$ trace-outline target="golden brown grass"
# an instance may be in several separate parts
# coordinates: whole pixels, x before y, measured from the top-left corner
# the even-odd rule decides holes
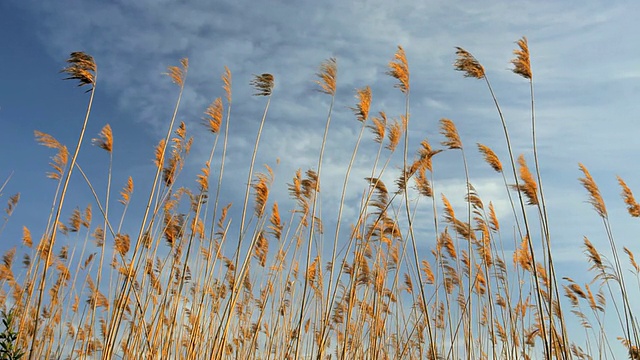
[[[82,134],[72,156],[53,136],[36,131],[37,142],[55,151],[48,176],[56,182],[55,198],[45,232],[34,239],[28,227],[23,228],[22,244],[7,251],[0,260],[0,302],[16,316],[17,344],[30,358],[261,359],[444,359],[615,358],[614,347],[622,346],[630,358],[639,358],[638,328],[626,278],[640,275],[631,245],[623,247],[632,275],[621,263],[602,194],[585,166],[579,165],[589,202],[603,221],[612,255],[601,253],[585,236],[583,247],[594,280],[584,284],[556,274],[536,148],[532,77],[527,38],[518,39],[512,71],[528,80],[531,86],[533,153],[536,168],[529,170],[524,155],[514,158],[504,116],[481,63],[470,53],[459,47],[454,67],[468,77],[485,80],[503,126],[510,161],[504,165],[490,147],[478,143],[478,154],[467,154],[453,120],[440,119],[440,149],[425,138],[417,144],[413,159],[408,158],[410,142],[409,67],[404,49],[399,46],[387,70],[405,99],[405,111],[399,115],[369,114],[375,104],[369,85],[357,88],[352,111],[360,129],[346,170],[338,209],[320,209],[324,189],[335,185],[322,183],[323,159],[339,78],[336,58],[324,61],[315,75],[318,91],[331,97],[316,168],[297,170],[287,187],[291,200],[274,198],[277,171],[266,164],[262,172],[253,171],[274,88],[273,74],[256,75],[250,83],[256,94],[267,98],[258,128],[244,196],[236,205],[220,203],[231,114],[232,86],[230,69],[225,68],[221,79],[224,94],[205,108],[202,126],[214,139],[191,188],[182,174],[192,147],[191,124],[175,123],[187,77],[188,59],[168,68],[168,78],[178,86],[178,98],[165,135],[149,153],[157,170],[147,194],[135,194],[133,177],[115,180],[124,185],[114,206],[110,200],[113,154],[119,151],[111,126],[105,125],[92,143],[105,151],[106,189],[96,189],[76,160],[82,141]],[[485,202],[473,185],[467,162],[484,162],[501,175],[514,219],[500,219],[493,202]],[[434,173],[440,152],[460,151],[465,171],[466,189],[462,195],[437,193]],[[75,168],[82,174],[95,197],[91,207],[62,210],[69,178]],[[64,73],[95,91],[97,67],[89,54],[72,53]],[[371,130],[376,154],[366,179],[352,179],[351,174],[365,128]],[[129,206],[137,196],[146,204],[137,232],[123,225]],[[360,185],[353,219],[343,216],[350,179]],[[640,209],[628,184],[617,178],[630,216],[639,217]],[[5,224],[20,202],[18,194],[7,198]],[[393,154],[404,137],[403,160],[398,162]],[[395,188],[384,181],[390,174],[395,180]],[[223,137],[222,153],[216,152],[219,137]],[[82,133],[90,114],[90,100]],[[209,178],[218,173],[217,184]],[[340,230],[349,221],[349,231]],[[576,327],[585,332],[576,337]]]

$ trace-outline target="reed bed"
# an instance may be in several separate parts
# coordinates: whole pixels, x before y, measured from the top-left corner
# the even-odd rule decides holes
[[[234,126],[232,111],[232,73],[227,67],[222,73],[223,93],[205,109],[201,125],[177,122],[183,91],[188,84],[188,59],[168,68],[167,75],[177,87],[177,99],[164,136],[149,153],[156,165],[151,184],[137,185],[134,178],[112,179],[114,135],[109,124],[91,141],[109,155],[105,163],[106,189],[97,189],[76,160],[82,146],[98,81],[98,66],[91,56],[82,52],[71,53],[63,72],[90,94],[79,138],[72,151],[49,134],[35,131],[36,142],[55,151],[47,175],[56,183],[54,201],[48,214],[42,214],[47,230],[34,238],[26,225],[21,242],[4,254],[0,265],[1,299],[5,329],[0,335],[0,358],[14,359],[292,359],[615,359],[622,351],[632,359],[640,359],[638,323],[630,293],[638,283],[640,269],[631,250],[615,241],[604,199],[586,166],[578,164],[587,198],[603,224],[610,248],[600,252],[586,236],[582,246],[593,280],[583,285],[556,271],[551,230],[538,158],[533,76],[527,38],[517,40],[511,71],[529,83],[531,108],[531,153],[515,155],[506,120],[483,65],[468,51],[457,47],[454,68],[466,77],[483,81],[496,109],[506,142],[492,145],[509,153],[504,163],[487,144],[464,144],[452,119],[439,119],[440,143],[422,139],[417,148],[410,148],[410,69],[404,49],[399,46],[387,66],[387,74],[396,81],[397,101],[406,105],[402,114],[372,113],[371,87],[357,88],[352,109],[357,135],[343,179],[338,207],[320,209],[324,155],[339,80],[337,59],[329,59],[319,65],[316,75],[317,90],[330,99],[316,167],[298,170],[285,185],[275,181],[275,172],[268,164],[258,170],[255,163],[264,127],[269,126],[269,106],[273,95],[277,99],[276,79],[269,73],[258,75],[250,82],[256,96],[264,99],[264,112],[257,129],[244,195],[233,203],[221,202],[230,126]],[[502,183],[512,210],[508,228],[502,227],[493,203],[480,198],[469,172],[469,162],[483,160]],[[433,165],[445,151],[458,154],[466,185],[463,193],[438,194]],[[180,178],[194,141],[189,132],[205,129],[213,139],[209,155],[195,179]],[[83,176],[93,195],[90,206],[71,210],[66,201],[72,174]],[[361,149],[376,149],[366,179],[353,178],[351,172]],[[348,185],[360,184],[356,219],[343,224]],[[617,178],[630,216],[640,217],[640,207],[623,178]],[[126,210],[134,196],[146,204],[135,228],[123,224],[132,222]],[[291,201],[284,202],[269,196],[274,187],[286,186]],[[19,194],[9,197],[1,232],[19,201]],[[451,199],[465,206],[456,212]],[[148,193],[136,193],[137,188],[149,189]],[[3,194],[9,178],[0,189]]]

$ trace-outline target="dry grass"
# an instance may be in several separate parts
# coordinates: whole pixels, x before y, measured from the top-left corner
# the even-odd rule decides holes
[[[315,75],[319,92],[331,97],[316,168],[296,171],[287,187],[292,201],[274,198],[276,172],[267,164],[261,172],[253,171],[275,84],[272,74],[256,75],[251,82],[257,96],[265,96],[264,112],[258,128],[244,196],[233,205],[220,203],[231,115],[232,77],[227,67],[222,74],[223,93],[204,110],[202,128],[214,138],[208,158],[203,164],[192,188],[177,185],[194,181],[181,178],[192,144],[191,126],[175,122],[187,81],[188,59],[168,68],[168,76],[180,91],[165,135],[149,153],[154,159],[156,172],[148,194],[135,194],[133,177],[114,180],[124,185],[115,204],[100,199],[111,199],[112,154],[119,151],[110,126],[106,124],[92,142],[110,157],[105,163],[107,189],[97,190],[75,160],[83,142],[81,135],[73,155],[51,135],[35,131],[37,142],[55,151],[48,175],[57,185],[45,232],[35,237],[24,226],[22,243],[4,254],[0,262],[0,302],[12,317],[13,344],[31,359],[47,358],[238,359],[568,359],[615,358],[621,346],[632,359],[640,358],[637,322],[629,296],[629,271],[640,284],[640,269],[630,247],[623,247],[630,269],[620,261],[603,197],[587,168],[579,164],[588,200],[602,220],[612,249],[605,257],[585,236],[583,247],[594,280],[584,285],[556,274],[535,142],[535,113],[532,105],[532,140],[535,169],[529,170],[524,155],[514,157],[505,120],[484,68],[470,52],[458,47],[454,68],[469,77],[485,80],[502,123],[510,162],[503,164],[491,148],[478,143],[479,154],[467,154],[453,120],[441,119],[441,148],[434,148],[427,139],[422,140],[409,160],[409,65],[403,47],[398,47],[387,69],[402,94],[406,111],[393,117],[381,110],[376,117],[369,113],[374,102],[369,85],[356,89],[353,115],[360,130],[347,168],[338,209],[320,209],[322,190],[335,184],[321,184],[324,152],[339,78],[336,58],[324,61]],[[493,203],[484,201],[473,186],[467,161],[485,162],[502,177],[514,217],[501,226]],[[444,151],[460,151],[467,182],[465,194],[438,194],[433,164]],[[72,53],[64,72],[81,85],[91,85],[91,95],[82,133],[88,120],[97,79],[97,65],[87,53]],[[72,170],[82,173],[96,201],[86,209],[63,207]],[[350,178],[365,129],[371,130],[375,156],[365,181]],[[512,71],[529,81],[533,105],[533,86],[528,43],[525,37],[517,41]],[[349,231],[342,230],[349,180],[361,181],[355,219],[349,219]],[[139,197],[146,205],[137,230],[124,225],[130,203]],[[617,178],[630,216],[639,217],[640,207],[627,183]],[[1,231],[19,204],[20,194],[9,196]],[[464,201],[464,211],[456,211],[450,200]],[[393,156],[404,137],[402,161]],[[383,179],[393,176],[396,188]],[[217,183],[209,178],[218,173]],[[222,136],[222,152],[217,151]]]

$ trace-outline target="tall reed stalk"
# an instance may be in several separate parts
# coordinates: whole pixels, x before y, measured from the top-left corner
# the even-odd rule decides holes
[[[84,137],[93,102],[97,80],[97,66],[92,56],[82,52],[73,52],[67,60],[68,66],[61,71],[69,75],[66,80],[79,80],[79,86],[89,85],[90,97],[78,141],[75,148],[68,171],[66,173],[60,196],[51,228],[47,231],[50,235],[44,237],[43,242],[45,241],[46,257],[38,290],[38,294],[36,302],[36,317],[34,323],[32,340],[28,355],[29,360],[34,359],[39,322],[40,312],[50,261],[58,231],[58,225],[69,184]]]

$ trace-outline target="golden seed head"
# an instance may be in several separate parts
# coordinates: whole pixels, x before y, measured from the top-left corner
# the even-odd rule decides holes
[[[130,201],[130,199],[133,192],[134,186],[133,180],[131,176],[129,176],[127,182],[127,183],[123,189],[121,190],[120,194],[122,198],[118,201],[122,204],[127,206]]]
[[[520,47],[512,52],[517,56],[510,62],[515,66],[512,70],[515,73],[527,79],[532,80],[532,74],[530,62],[530,55],[527,40],[524,36],[515,43]]]
[[[72,52],[67,60],[68,66],[61,71],[69,75],[70,76],[63,80],[78,80],[79,82],[78,86],[91,85],[91,88],[87,91],[91,91],[95,85],[95,74],[97,71],[97,66],[92,56],[89,55],[83,52]]]
[[[633,217],[640,217],[640,204],[637,203],[630,188],[627,185],[622,178],[618,176],[617,178],[620,186],[621,186],[622,190],[621,194],[627,207],[629,214]]]
[[[594,180],[587,169],[583,164],[579,163],[579,168],[583,173],[585,177],[583,178],[579,178],[579,180],[582,184],[589,194],[589,202],[594,208],[600,217],[607,218],[607,212],[606,207],[604,201],[596,184]]]
[[[477,145],[479,150],[483,155],[486,162],[497,172],[502,172],[502,165],[497,155],[489,147],[479,143]]]
[[[409,69],[405,53],[402,47],[398,45],[398,49],[394,56],[394,60],[390,61],[388,65],[390,70],[386,74],[393,77],[400,82],[394,86],[398,88],[405,94],[409,91]]]
[[[358,121],[365,122],[368,118],[370,108],[371,100],[371,90],[369,86],[364,87],[366,88],[358,89],[356,91],[356,98],[358,99],[358,103],[355,108],[351,108],[354,112],[357,117]]]
[[[205,111],[204,124],[210,132],[215,134],[218,133],[222,122],[223,112],[223,104],[221,98],[216,98],[208,107]]]
[[[320,79],[315,82],[320,86],[320,91],[326,94],[335,95],[336,90],[337,68],[337,62],[335,58],[331,58],[321,63],[319,72],[315,75]]]
[[[483,67],[473,55],[467,51],[460,47],[456,47],[457,58],[454,64],[455,70],[464,72],[466,77],[471,77],[481,79],[485,77],[485,72]]]
[[[112,130],[109,124],[106,124],[102,129],[100,133],[98,138],[92,139],[93,144],[105,150],[110,153],[112,152],[113,140],[112,134]]]
[[[171,78],[173,82],[180,86],[184,86],[184,81],[187,73],[188,67],[188,59],[186,58],[180,59],[181,67],[177,66],[169,66],[167,75]]]
[[[222,77],[223,83],[223,88],[225,91],[225,95],[228,103],[231,103],[232,97],[232,75],[230,70],[226,65],[225,67],[225,71]]]
[[[383,110],[379,112],[380,117],[372,117],[373,124],[366,126],[371,129],[374,135],[374,141],[380,144],[383,142],[386,132],[387,119],[386,114]]]
[[[453,121],[449,119],[443,118],[440,121],[441,130],[440,133],[446,137],[446,141],[442,141],[442,145],[447,147],[450,149],[462,149],[462,143],[459,136],[457,129]]]
[[[529,205],[538,205],[537,185],[527,165],[523,155],[520,155],[518,159],[518,163],[520,166],[520,177],[524,183],[517,185],[513,185],[513,188],[524,193],[528,200]]]
[[[393,152],[396,148],[399,143],[401,136],[403,132],[401,124],[396,120],[392,123],[388,123],[387,130],[387,137],[389,142],[386,147],[389,150]]]

